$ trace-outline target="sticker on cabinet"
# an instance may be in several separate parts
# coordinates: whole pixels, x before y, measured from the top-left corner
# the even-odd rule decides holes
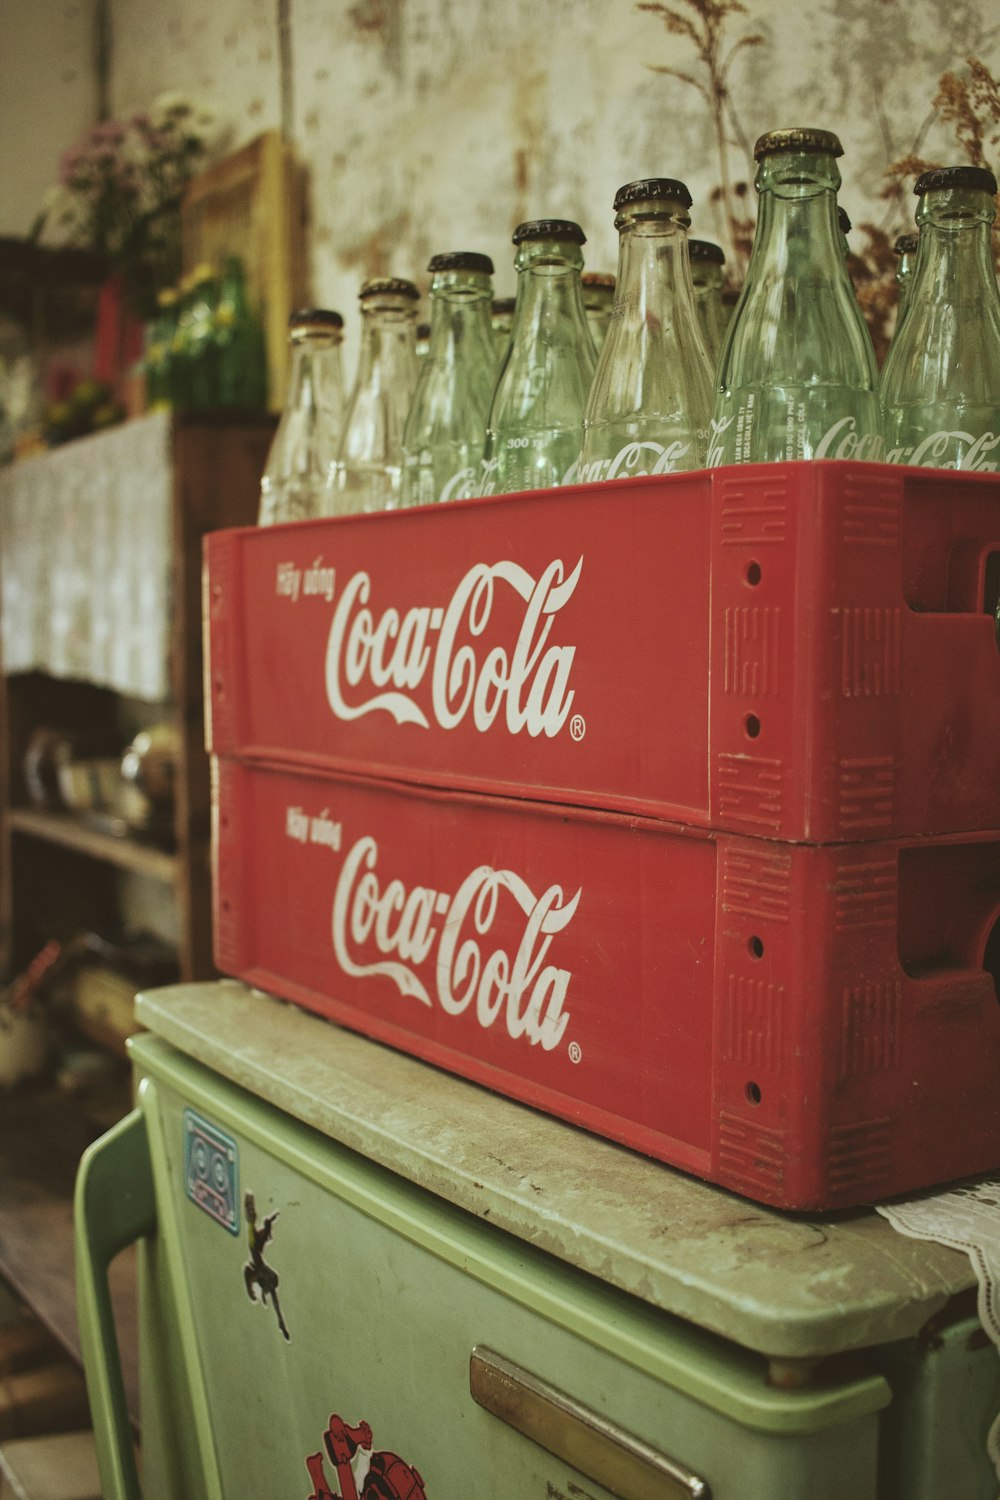
[[[387,1451],[374,1451],[371,1426],[363,1420],[357,1427],[349,1427],[339,1415],[332,1414],[323,1437],[326,1452],[336,1471],[337,1489],[328,1486],[322,1452],[308,1456],[305,1461],[314,1489],[308,1500],[427,1500],[423,1481],[418,1471],[396,1455]]]
[[[274,1223],[278,1216],[277,1211],[268,1215],[258,1224],[254,1194],[248,1191],[245,1195],[244,1202],[250,1258],[243,1266],[244,1283],[251,1301],[266,1307],[269,1300],[273,1306],[281,1333],[286,1341],[290,1341],[290,1336],[281,1311],[277,1292],[279,1276],[272,1266],[265,1261],[263,1253],[265,1247],[272,1238]]]
[[[210,1124],[190,1108],[184,1110],[185,1154],[185,1191],[190,1200],[234,1236],[239,1230],[238,1168],[238,1150],[236,1142],[219,1128]]]

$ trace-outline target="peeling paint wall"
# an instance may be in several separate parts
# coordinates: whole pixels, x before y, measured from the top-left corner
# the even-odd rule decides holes
[[[357,287],[365,276],[389,271],[421,280],[430,254],[453,247],[485,250],[496,261],[498,293],[513,292],[511,229],[522,218],[549,215],[579,218],[590,237],[585,253],[593,269],[613,269],[617,253],[610,203],[619,184],[643,175],[681,176],[693,190],[695,233],[717,239],[721,229],[709,197],[721,178],[705,102],[695,88],[654,68],[698,73],[693,44],[632,0],[212,0],[107,0],[112,36],[110,103],[112,114],[144,107],[163,89],[180,88],[213,103],[230,122],[233,147],[269,126],[289,129],[310,179],[312,297],[345,312],[352,354]],[[736,55],[730,80],[734,114],[746,143],[776,124],[819,124],[836,130],[845,142],[843,203],[855,223],[883,218],[879,179],[888,161],[912,149],[921,136],[940,73],[976,53],[1000,72],[1000,27],[992,0],[746,0],[748,13],[726,23],[732,42],[753,31],[764,41]],[[736,144],[730,161],[735,178],[752,177],[746,151]],[[922,149],[953,156],[954,148],[931,133]],[[673,0],[687,14],[696,0]]]

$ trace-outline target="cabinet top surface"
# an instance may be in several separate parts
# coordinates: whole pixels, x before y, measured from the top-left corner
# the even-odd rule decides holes
[[[677,1316],[776,1358],[815,1357],[914,1335],[952,1296],[976,1284],[966,1255],[938,1244],[905,1239],[872,1209],[828,1216],[779,1214],[411,1058],[233,981],[211,984],[173,986],[139,995],[136,1012],[141,1023],[182,1052],[313,1128],[463,1209],[578,1268]]]

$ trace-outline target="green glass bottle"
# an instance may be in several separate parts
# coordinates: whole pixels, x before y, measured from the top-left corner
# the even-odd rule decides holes
[[[722,352],[708,458],[709,465],[821,458],[878,460],[882,450],[877,367],[873,346],[846,269],[836,211],[840,176],[835,160],[843,151],[835,135],[821,130],[798,128],[771,132],[757,140],[759,215],[747,276]]]
[[[581,448],[583,411],[597,360],[582,301],[581,284],[583,229],[572,220],[534,220],[518,226],[513,237],[518,284],[510,343],[495,390],[488,422],[480,490],[485,494],[553,487],[574,480]]]
[[[712,373],[697,314],[687,248],[691,196],[684,184],[672,179],[645,179],[623,186],[614,197],[615,223],[620,235],[614,312],[586,405],[579,481],[588,482],[700,468],[704,465],[712,398]]]
[[[146,403],[149,410],[160,410],[171,406],[171,366],[173,355],[172,346],[177,324],[178,304],[178,294],[174,288],[164,288],[157,295],[157,314],[150,328],[145,357]]]
[[[996,471],[1000,465],[1000,297],[991,253],[991,228],[995,215],[996,178],[988,169],[961,166],[925,172],[917,181],[919,246],[906,315],[888,353],[883,374],[883,398],[887,461],[939,468]]]
[[[198,267],[193,274],[191,295],[180,321],[185,324],[183,348],[189,409],[198,412],[213,410],[219,405],[218,366],[218,351],[215,340],[215,314],[219,292],[219,284],[212,266],[206,263]]]
[[[410,506],[477,495],[487,418],[496,381],[496,362],[491,323],[493,261],[487,256],[469,251],[436,255],[429,261],[431,309],[429,342],[403,432],[402,504]]]
[[[898,291],[896,330],[898,331],[906,309],[920,237],[916,234],[905,234],[898,237],[894,245],[894,250],[898,257],[898,263],[895,278]]]
[[[713,369],[717,366],[730,316],[722,302],[725,257],[722,249],[715,243],[689,238],[688,245],[696,307],[704,341]]]
[[[251,305],[242,260],[233,256],[226,259],[214,314],[214,336],[218,401],[219,407],[254,411],[264,409],[267,401],[267,367],[265,335],[261,320]]]
[[[600,353],[608,328],[615,295],[615,277],[607,273],[584,271],[581,277],[581,283],[584,307],[596,352]]]
[[[418,375],[415,347],[416,306],[420,295],[415,283],[403,278],[385,277],[366,281],[359,292],[362,327],[357,373],[347,408],[343,436],[328,486],[325,513],[336,515],[396,509],[400,505],[403,429]]]

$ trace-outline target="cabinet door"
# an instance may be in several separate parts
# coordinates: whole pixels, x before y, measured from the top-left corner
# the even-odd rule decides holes
[[[168,1274],[174,1315],[189,1330],[188,1369],[177,1369],[182,1343],[162,1327],[147,1331],[146,1358],[158,1371],[157,1408],[143,1411],[147,1500],[182,1500],[155,1462],[176,1433],[179,1405],[164,1388],[175,1378],[187,1387],[179,1406],[207,1412],[206,1473],[187,1488],[231,1500],[261,1496],[452,1500],[505,1495],[521,1500],[638,1500],[708,1495],[720,1500],[874,1497],[878,1412],[888,1399],[887,1385],[875,1375],[818,1391],[777,1392],[766,1385],[766,1362],[671,1318],[451,1207],[192,1066],[147,1043],[143,1056],[156,1064],[141,1087],[157,1178],[158,1249]]]

